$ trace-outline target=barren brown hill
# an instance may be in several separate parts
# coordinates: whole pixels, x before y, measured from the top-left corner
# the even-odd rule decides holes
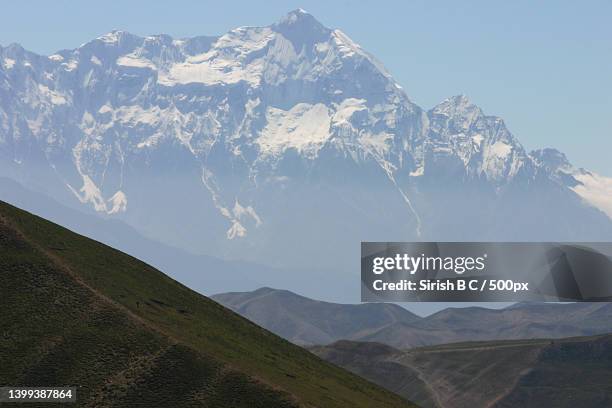
[[[512,407],[531,408],[552,407],[559,408],[599,408],[612,406],[612,335],[597,336],[554,340],[547,339],[461,343],[413,349],[404,352],[376,343],[366,343],[343,341],[327,346],[313,347],[311,351],[323,358],[373,381],[401,395],[410,395],[420,406],[435,408],[508,408]]]

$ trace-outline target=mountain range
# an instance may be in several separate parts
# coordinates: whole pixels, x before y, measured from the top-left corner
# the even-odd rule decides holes
[[[256,291],[227,293],[211,296],[215,300],[261,326],[294,343],[305,346],[324,345],[343,340],[380,343],[399,349],[409,349],[418,347],[469,341],[550,338],[558,338],[612,333],[612,303],[529,303],[517,304],[501,309],[492,309],[481,307],[448,308],[425,317],[420,317],[397,305],[380,303],[340,304],[314,300],[283,290],[262,288]]]
[[[428,111],[416,105],[380,62],[341,31],[325,27],[304,10],[294,10],[274,24],[263,27],[240,27],[220,36],[176,39],[164,34],[143,37],[116,30],[73,49],[42,57],[15,44],[0,48],[0,173],[65,205],[82,208],[101,216],[122,220],[147,237],[192,252],[286,268],[335,269],[337,276],[328,283],[338,289],[358,266],[359,241],[462,240],[518,240],[591,241],[612,239],[612,179],[572,166],[563,153],[550,148],[528,152],[500,118],[488,115],[464,96],[450,97]]]

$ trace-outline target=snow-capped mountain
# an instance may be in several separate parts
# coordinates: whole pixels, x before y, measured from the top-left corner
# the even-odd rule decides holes
[[[219,37],[174,39],[166,35],[140,37],[117,30],[73,49],[46,56],[35,55],[14,44],[0,50],[0,170],[4,174],[67,204],[83,206],[104,216],[119,217],[150,237],[197,252],[282,265],[346,265],[346,254],[357,253],[359,240],[540,240],[595,240],[612,238],[612,180],[572,167],[562,154],[550,149],[528,153],[498,117],[488,116],[464,96],[451,97],[429,111],[417,107],[379,62],[341,31],[328,29],[303,10],[295,10],[271,27],[240,27]]]

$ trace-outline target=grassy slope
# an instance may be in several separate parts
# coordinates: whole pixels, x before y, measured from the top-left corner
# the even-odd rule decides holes
[[[0,271],[2,278],[0,289],[0,328],[0,384],[80,384],[80,401],[95,406],[133,406],[144,398],[143,406],[167,406],[171,400],[174,406],[265,407],[303,406],[334,407],[398,407],[411,405],[398,397],[343,370],[322,361],[303,350],[262,329],[207,298],[192,291],[138,260],[6,204],[0,202]]]

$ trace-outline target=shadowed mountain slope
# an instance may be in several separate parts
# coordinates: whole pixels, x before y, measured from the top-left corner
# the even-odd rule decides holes
[[[311,351],[323,358],[373,381],[401,395],[408,395],[424,407],[450,408],[500,407],[554,407],[558,408],[583,407],[598,408],[612,406],[612,335],[551,340],[526,340],[461,343],[414,349],[404,352],[376,343],[364,343],[343,341],[327,346],[312,347]]]

